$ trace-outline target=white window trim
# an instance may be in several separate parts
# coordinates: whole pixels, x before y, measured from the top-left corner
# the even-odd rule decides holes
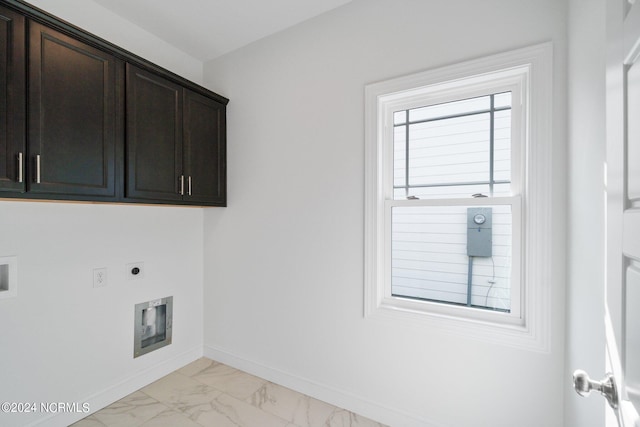
[[[366,318],[414,322],[471,338],[542,352],[549,352],[550,298],[551,228],[552,184],[551,180],[552,92],[552,44],[547,43],[369,85],[365,89],[365,290],[364,313]],[[422,98],[431,85],[436,85],[441,96],[444,85],[451,86],[451,94],[440,99],[451,98],[471,78],[478,84],[485,80],[495,79],[496,73],[505,78],[505,86],[511,77],[524,80],[520,81],[528,90],[527,104],[524,109],[528,115],[528,128],[521,127],[524,154],[513,153],[513,157],[522,159],[524,182],[513,182],[521,191],[523,199],[493,198],[491,204],[509,204],[513,206],[514,233],[522,229],[522,236],[514,235],[514,256],[520,256],[520,270],[513,273],[520,276],[520,309],[515,315],[452,305],[409,300],[391,296],[388,281],[390,261],[388,221],[385,217],[389,203],[384,185],[389,182],[383,156],[389,156],[389,147],[384,146],[385,132],[383,107],[392,105],[395,98],[403,99],[405,104],[412,91],[421,88]],[[465,205],[486,204],[486,200],[471,199],[463,201]],[[521,241],[520,254],[515,250],[517,238]],[[516,223],[521,217],[523,222],[519,228]],[[404,202],[395,200],[392,204],[399,205]],[[416,106],[423,102],[416,97]]]

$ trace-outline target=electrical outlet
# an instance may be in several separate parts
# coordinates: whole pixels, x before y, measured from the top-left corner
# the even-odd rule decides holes
[[[94,268],[93,271],[93,287],[103,287],[107,286],[107,268]]]
[[[137,280],[144,279],[144,262],[137,262],[135,263],[131,263],[126,265],[126,273],[128,280]]]

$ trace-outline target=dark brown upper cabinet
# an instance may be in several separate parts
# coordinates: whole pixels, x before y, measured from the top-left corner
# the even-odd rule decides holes
[[[183,159],[184,171],[187,181],[187,186],[184,192],[186,201],[216,205],[226,205],[226,106],[192,91],[185,89],[183,98],[184,118],[184,155]]]
[[[1,0],[0,5],[0,198],[11,198],[217,206],[226,206],[226,111],[227,99],[20,0]]]
[[[182,172],[182,87],[155,74],[127,64],[126,71],[126,106],[127,110],[126,125],[126,197],[138,199],[178,201],[182,199],[180,188]]]
[[[0,195],[11,193],[21,193],[25,191],[26,169],[25,114],[25,56],[24,52],[25,34],[25,17],[5,7],[0,7],[0,171]]]
[[[79,196],[112,199],[116,199],[116,145],[122,141],[117,128],[118,91],[122,77],[122,63],[112,55],[38,23],[29,22],[29,165],[28,191],[37,194],[47,194],[72,198]]]
[[[190,204],[224,205],[226,201],[225,168],[225,105],[185,88],[152,72],[127,64],[126,73],[127,98],[126,139],[126,197],[135,199],[177,201]]]

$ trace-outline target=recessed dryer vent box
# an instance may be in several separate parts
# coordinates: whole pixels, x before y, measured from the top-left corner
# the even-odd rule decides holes
[[[134,346],[134,358],[158,349],[172,343],[172,326],[173,296],[168,297],[137,304],[135,305]]]
[[[5,298],[17,297],[17,256],[9,256],[7,257],[0,257],[0,299]]]

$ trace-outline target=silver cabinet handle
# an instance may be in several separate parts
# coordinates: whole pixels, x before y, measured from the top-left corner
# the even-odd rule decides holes
[[[181,175],[180,178],[180,195],[184,195],[184,175]]]
[[[17,182],[19,183],[23,183],[23,153],[19,152],[17,156],[18,167]]]
[[[39,153],[37,156],[36,154],[36,183],[40,184],[41,182],[41,157]]]
[[[192,177],[190,176],[188,176],[188,195],[191,196],[192,194]]]

